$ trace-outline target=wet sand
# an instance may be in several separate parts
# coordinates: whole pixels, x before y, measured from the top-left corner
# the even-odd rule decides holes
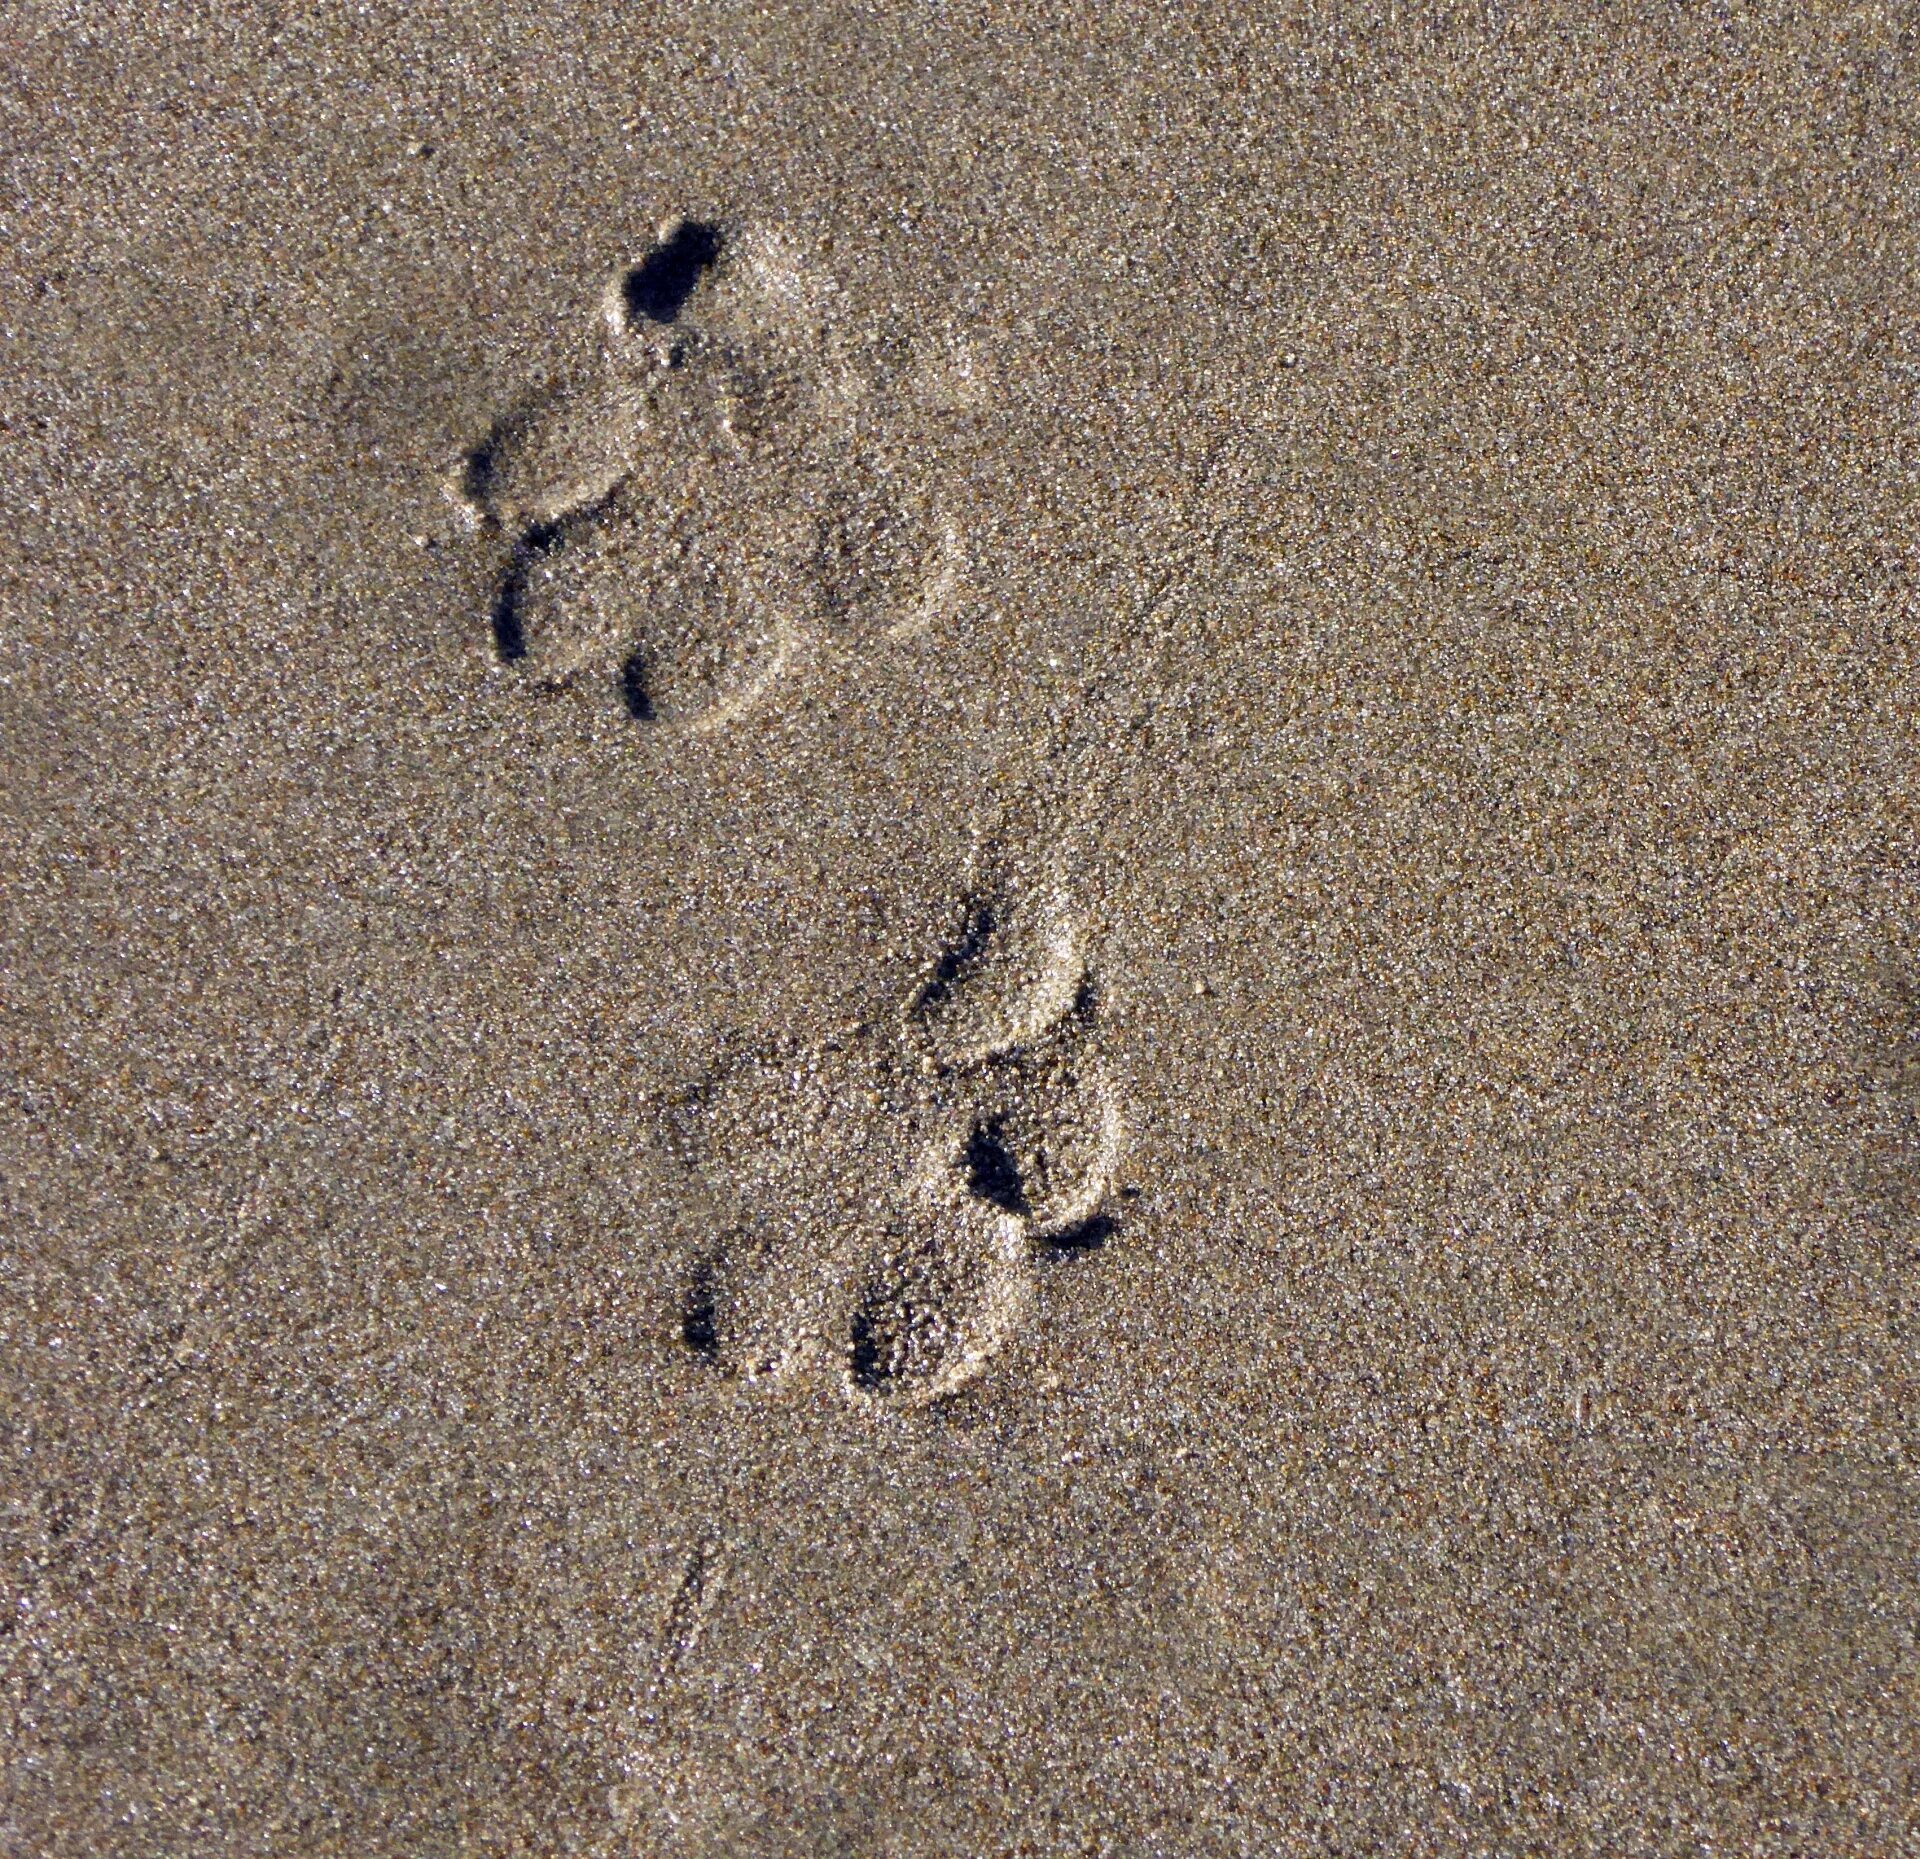
[[[1915,1840],[1920,1593],[1914,1333],[1920,1211],[1916,593],[1920,410],[1920,41],[1873,10],[1270,15],[1132,3],[1062,15],[742,7],[140,16],[14,10],[2,111],[0,610],[4,1560],[0,1846],[24,1854],[1886,1853]]]

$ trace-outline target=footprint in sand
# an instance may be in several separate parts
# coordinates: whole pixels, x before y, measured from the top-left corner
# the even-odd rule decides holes
[[[941,504],[929,460],[975,388],[965,357],[844,327],[833,282],[778,234],[680,219],[663,227],[652,251],[613,279],[602,302],[602,349],[588,376],[536,393],[502,418],[462,460],[450,489],[499,558],[489,617],[495,654],[543,689],[619,704],[641,724],[711,730],[762,705],[819,645],[857,650],[923,629],[954,601],[964,573],[962,537]]]
[[[679,1344],[697,1360],[749,1382],[831,1374],[853,1399],[912,1407],[972,1381],[1033,1315],[1040,1263],[1095,1249],[1115,1231],[1109,1204],[1123,1133],[1116,1096],[1098,1057],[1099,996],[1078,929],[1066,907],[999,893],[970,898],[950,941],[895,1023],[804,1047],[739,1054],[678,1103],[670,1118],[674,1148],[698,1184],[707,1231],[685,1267],[674,1318]]]

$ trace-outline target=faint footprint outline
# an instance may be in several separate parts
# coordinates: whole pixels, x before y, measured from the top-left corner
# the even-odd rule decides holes
[[[680,217],[663,224],[649,252],[617,273],[601,297],[602,345],[596,371],[525,396],[464,453],[446,488],[465,520],[497,553],[488,618],[497,662],[527,668],[549,693],[583,686],[597,667],[636,722],[708,735],[759,710],[814,644],[857,650],[926,633],[959,599],[969,570],[964,534],[926,472],[927,447],[905,445],[902,434],[965,405],[971,366],[943,374],[923,343],[903,380],[889,380],[836,325],[833,281],[777,232]],[[895,482],[902,459],[917,489],[908,497]],[[903,554],[904,566],[881,558],[882,543]],[[710,602],[722,611],[704,624],[698,614]]]

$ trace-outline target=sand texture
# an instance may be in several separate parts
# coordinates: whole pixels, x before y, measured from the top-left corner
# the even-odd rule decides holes
[[[1909,6],[534,5],[6,6],[0,43],[0,1852],[35,1859],[248,1855],[989,1859],[1002,1855],[1898,1855],[1920,1851],[1920,12]]]

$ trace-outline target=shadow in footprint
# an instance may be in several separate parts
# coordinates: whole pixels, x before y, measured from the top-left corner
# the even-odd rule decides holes
[[[1004,1120],[997,1117],[976,1124],[966,1144],[963,1160],[967,1189],[976,1197],[1005,1212],[1021,1216],[1030,1210],[1017,1154],[1006,1140]]]
[[[856,1309],[850,1326],[849,1373],[853,1386],[862,1392],[876,1395],[884,1392],[892,1378],[891,1324],[887,1323],[887,1312],[867,1300]]]
[[[1097,1214],[1048,1236],[1040,1243],[1043,1255],[1065,1258],[1086,1254],[1103,1248],[1119,1231],[1118,1220],[1109,1214]]]
[[[649,688],[647,663],[643,650],[635,649],[626,659],[621,668],[619,683],[623,704],[629,716],[638,721],[649,722],[656,720],[656,711]]]
[[[722,1293],[718,1260],[709,1257],[698,1261],[691,1272],[682,1303],[680,1328],[683,1345],[702,1361],[717,1365],[720,1359],[721,1315]]]
[[[957,985],[978,965],[993,941],[997,924],[995,908],[989,899],[974,899],[968,906],[960,931],[940,952],[931,974],[919,991],[910,1010],[923,1013],[939,1008],[953,997]]]
[[[641,261],[628,270],[621,281],[621,295],[630,319],[643,319],[662,324],[673,324],[704,274],[718,261],[722,243],[719,229],[711,223],[684,219],[672,226],[661,240]]]
[[[564,541],[565,527],[562,523],[544,523],[531,526],[514,545],[510,559],[502,574],[490,616],[495,653],[503,663],[515,663],[528,657],[526,606],[529,580],[538,567],[556,554]]]

